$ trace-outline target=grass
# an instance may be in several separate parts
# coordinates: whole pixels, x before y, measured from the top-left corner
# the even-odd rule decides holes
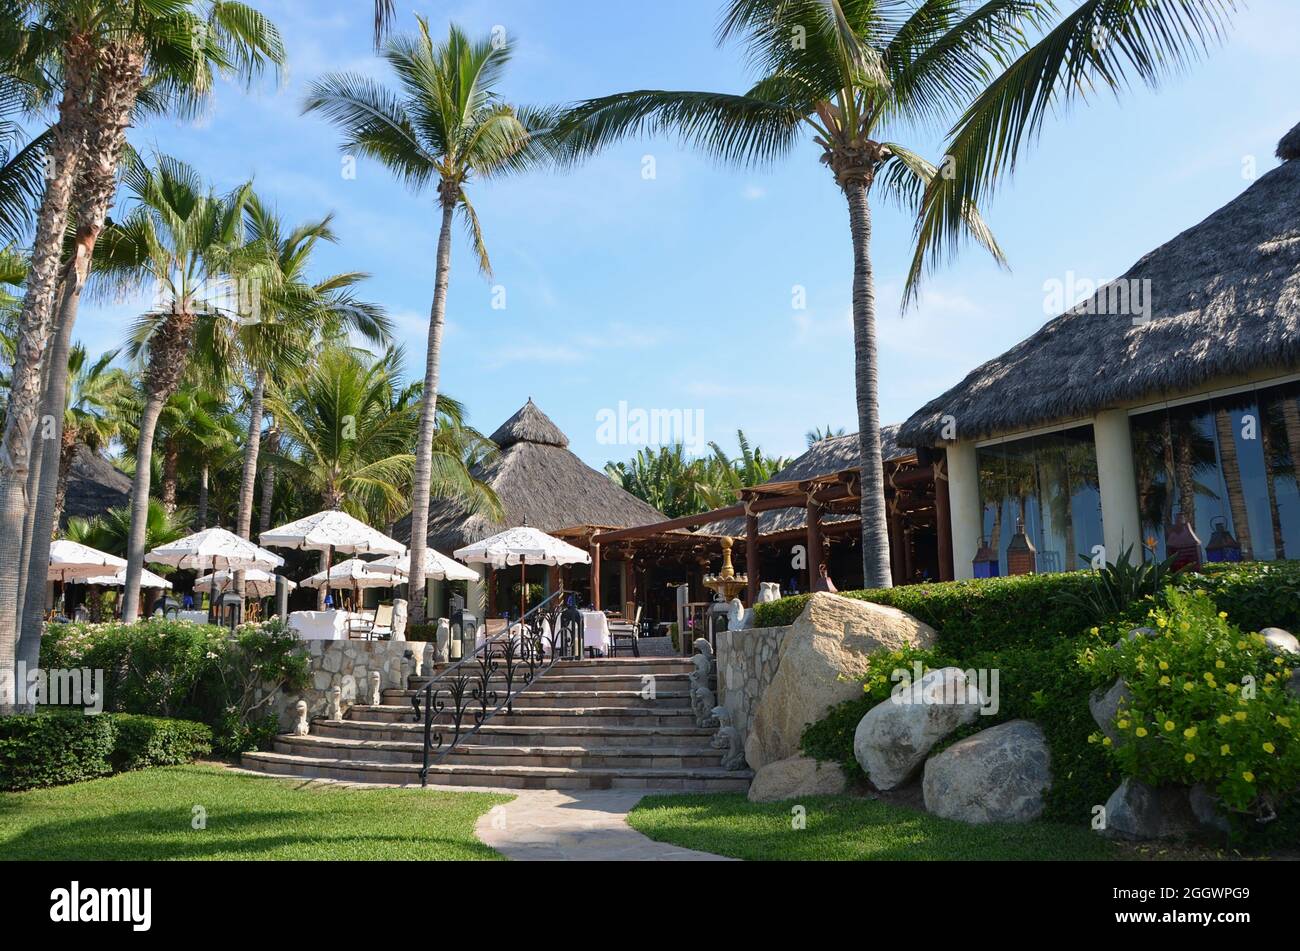
[[[503,858],[474,837],[477,817],[512,797],[472,792],[452,793],[412,789],[357,789],[321,785],[306,787],[297,782],[246,775],[217,766],[195,765],[143,770],[67,786],[0,795],[0,858],[25,860],[203,860],[489,860]],[[206,829],[192,828],[197,806],[206,813]]]
[[[809,797],[797,803],[806,809],[806,828],[797,831],[792,827],[795,803],[753,804],[740,794],[725,795],[670,795],[646,797],[629,815],[629,824],[652,839],[726,856],[748,860],[1051,860],[1112,859],[1124,856],[1121,851],[1086,828],[1049,823],[1011,824],[977,826],[946,820],[871,799],[846,796]]]

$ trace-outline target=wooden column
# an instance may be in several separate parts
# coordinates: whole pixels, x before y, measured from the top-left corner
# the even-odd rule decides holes
[[[939,570],[939,580],[945,582],[954,580],[951,514],[946,459],[942,456],[935,459],[933,468],[935,477],[935,501]]]
[[[809,578],[809,592],[817,591],[816,585],[819,575],[818,569],[823,555],[822,546],[822,536],[820,522],[822,507],[810,498],[806,506],[807,528],[807,551]]]
[[[632,596],[633,586],[631,578],[631,565],[630,558],[625,556],[620,565],[620,583],[621,585],[619,611],[625,611],[626,604],[629,600],[633,600]]]
[[[548,569],[548,596],[562,589],[561,572],[559,566],[550,566]]]
[[[900,534],[902,538],[903,550],[903,565],[904,577],[900,584],[910,584],[914,576],[914,561],[911,540],[911,529],[904,523]]]
[[[489,568],[487,599],[484,609],[484,619],[491,618],[495,609],[497,592],[497,577],[498,573],[495,568]]]
[[[599,543],[593,543],[591,550],[592,561],[591,570],[592,601],[594,610],[601,611],[601,577],[600,573],[601,547]]]
[[[890,548],[891,573],[894,586],[905,584],[906,576],[906,567],[904,561],[904,552],[905,540],[901,517],[896,510],[893,504],[889,504],[887,515],[887,520]]]
[[[756,602],[759,590],[760,580],[758,545],[758,519],[756,515],[747,514],[745,519],[746,535],[746,573],[748,581],[747,590],[748,606],[752,607]]]

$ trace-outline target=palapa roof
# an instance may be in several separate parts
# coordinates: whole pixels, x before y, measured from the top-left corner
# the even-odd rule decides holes
[[[505,511],[505,519],[499,523],[468,513],[459,502],[436,498],[430,505],[427,539],[430,546],[447,553],[511,527],[526,525],[548,532],[579,525],[600,525],[618,529],[662,522],[667,516],[629,493],[603,473],[591,468],[568,449],[568,437],[530,400],[490,436],[500,452],[488,462],[476,466],[472,474],[495,490]],[[410,523],[409,515],[395,526],[396,538],[409,541]]]
[[[960,384],[924,406],[901,426],[900,439],[904,445],[932,445],[941,439],[945,415],[954,417],[959,439],[974,439],[1092,415],[1105,408],[1192,391],[1219,379],[1275,370],[1285,372],[1300,368],[1300,158],[1299,125],[1282,140],[1277,153],[1287,161],[1256,180],[1243,194],[1199,223],[1143,257],[1118,281],[1150,281],[1151,321],[1136,326],[1131,315],[1087,313],[1080,306],[1048,322],[1037,333],[972,372]],[[1096,311],[1109,298],[1108,284],[1091,299]]]
[[[89,518],[102,514],[110,509],[126,505],[129,501],[132,484],[131,478],[113,465],[97,452],[80,443],[75,449],[69,471],[62,520],[65,526],[69,517]]]
[[[823,439],[815,443],[804,453],[774,475],[770,482],[775,483],[802,481],[860,468],[861,458],[857,433]],[[761,536],[806,528],[806,510],[801,507],[760,512],[758,516],[758,529]],[[912,450],[900,447],[897,441],[898,425],[888,425],[881,428],[882,456],[885,462],[902,460],[912,455]],[[736,536],[745,534],[745,520],[743,516],[706,524],[697,530],[702,534]],[[827,513],[822,518],[823,524],[856,520],[857,516]]]

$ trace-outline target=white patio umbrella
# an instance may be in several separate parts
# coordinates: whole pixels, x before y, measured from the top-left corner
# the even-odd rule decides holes
[[[82,583],[93,586],[112,587],[124,587],[126,572],[124,567],[116,573],[85,578]],[[172,583],[164,578],[147,570],[142,570],[140,581],[141,588],[172,589]]]
[[[431,548],[425,548],[424,573],[426,577],[435,580],[460,581],[474,582],[479,580],[479,575],[469,568]],[[409,575],[410,554],[407,552],[400,556],[393,555],[369,563],[371,567],[391,567],[403,575]]]
[[[67,580],[78,581],[126,568],[126,560],[119,557],[67,539],[59,539],[51,542],[47,580],[60,582],[60,598],[64,598]]]
[[[361,588],[392,588],[404,582],[404,575],[392,566],[379,566],[374,562],[367,562],[353,558],[335,565],[306,579],[302,583],[305,587],[322,588],[351,587],[357,599]]]
[[[259,539],[263,545],[292,549],[321,551],[325,553],[324,572],[329,570],[334,553],[400,555],[406,550],[405,546],[344,512],[329,509],[260,534]],[[323,593],[328,594],[329,586],[327,577]]]
[[[185,569],[214,572],[220,567],[232,571],[259,568],[278,568],[284,564],[284,559],[225,529],[209,528],[159,547],[146,554],[146,560]],[[213,582],[211,589],[212,601],[215,606],[216,586]]]
[[[245,589],[246,593],[257,599],[274,596],[279,576],[261,569],[246,569],[244,573]],[[223,569],[198,578],[194,581],[197,588],[215,583],[217,589],[224,590],[233,584],[236,572]],[[297,587],[297,583],[285,578],[283,582],[290,591]]]
[[[525,525],[505,530],[495,535],[455,551],[455,557],[466,563],[483,563],[495,568],[517,565],[521,567],[521,619],[526,612],[526,565],[549,565],[590,564],[591,558],[587,552],[534,528]]]

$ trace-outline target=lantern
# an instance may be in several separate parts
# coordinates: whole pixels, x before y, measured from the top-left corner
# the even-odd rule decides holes
[[[1240,562],[1242,558],[1242,550],[1241,546],[1228,529],[1226,521],[1223,517],[1218,517],[1212,523],[1212,536],[1206,547],[1206,557],[1209,562]]]
[[[999,576],[999,564],[997,552],[990,547],[986,538],[982,537],[979,549],[973,561],[974,578],[990,578]]]
[[[1194,529],[1184,514],[1180,512],[1175,518],[1175,522],[1166,534],[1166,549],[1173,560],[1172,570],[1177,571],[1187,568],[1198,568],[1202,565],[1201,542]]]
[[[1018,575],[1031,574],[1036,571],[1036,549],[1025,533],[1023,519],[1019,519],[1017,523],[1016,533],[1010,542],[1008,548],[1007,568],[1010,575]]]

